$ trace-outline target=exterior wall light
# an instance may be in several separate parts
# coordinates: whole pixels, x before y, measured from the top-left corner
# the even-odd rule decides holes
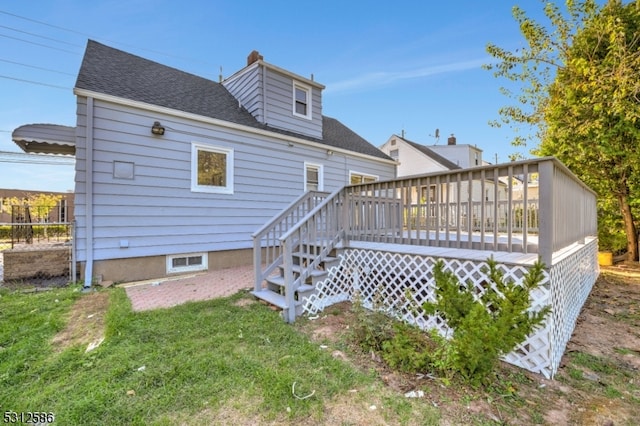
[[[155,121],[151,129],[151,133],[155,135],[164,135],[165,131],[165,127],[162,126],[159,121]]]

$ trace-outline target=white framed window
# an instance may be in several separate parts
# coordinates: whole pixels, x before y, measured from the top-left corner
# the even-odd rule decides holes
[[[364,183],[370,183],[378,181],[379,177],[377,176],[363,173],[354,171],[350,171],[349,176],[350,184],[353,185]]]
[[[424,202],[434,202],[438,199],[436,199],[437,188],[436,190],[436,185],[430,185],[429,187],[425,186],[421,186],[420,191],[421,189],[421,201]]]
[[[192,145],[191,168],[191,190],[194,192],[204,192],[226,194],[233,194],[234,182],[233,184],[234,172],[233,174],[234,163],[233,150],[228,148],[216,147],[193,142]]]
[[[166,273],[172,273],[189,272],[207,270],[208,268],[208,257],[206,253],[192,253],[188,254],[168,255],[166,257]]]
[[[295,82],[293,84],[293,115],[301,118],[311,119],[311,87]]]
[[[304,185],[305,191],[324,191],[323,183],[324,179],[323,172],[323,165],[304,162]]]
[[[390,150],[389,156],[393,159],[396,160],[398,160],[399,156],[399,150],[397,149],[392,149],[394,150]]]

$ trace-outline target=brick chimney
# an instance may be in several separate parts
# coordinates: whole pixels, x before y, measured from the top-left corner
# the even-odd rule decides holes
[[[247,66],[248,66],[255,62],[259,60],[263,60],[263,56],[259,54],[260,53],[256,50],[254,50],[248,55],[247,60]]]
[[[456,145],[456,136],[455,138],[454,134],[450,134],[452,135],[447,139],[448,145]]]

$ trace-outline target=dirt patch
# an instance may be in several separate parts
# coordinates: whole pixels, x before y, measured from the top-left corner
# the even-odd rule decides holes
[[[584,307],[573,335],[567,347],[566,353],[579,351],[585,353],[614,360],[616,364],[625,369],[640,371],[640,277],[632,278],[604,269]]]
[[[13,290],[28,292],[35,292],[44,290],[64,287],[68,285],[69,281],[68,276],[60,276],[56,277],[36,277],[14,280],[0,281],[0,287],[4,287]]]
[[[213,409],[207,408],[196,414],[181,413],[169,419],[172,424],[258,425],[287,425],[306,426],[329,425],[389,425],[389,409],[380,397],[381,393],[367,390],[361,391],[355,389],[325,402],[322,413],[313,413],[305,417],[293,420],[289,418],[296,415],[295,408],[291,408],[270,419],[265,419],[260,411],[260,400],[243,396],[237,397]],[[404,424],[411,425],[433,424],[420,417]]]
[[[413,390],[424,391],[423,402],[439,408],[441,424],[466,424],[490,422],[514,425],[545,424],[592,425],[633,425],[640,416],[640,268],[635,264],[626,264],[603,269],[578,319],[576,327],[554,381],[502,362],[495,377],[494,384],[480,388],[469,387],[454,378],[448,381],[430,374],[402,374],[387,367],[377,354],[363,353],[351,342],[350,333],[356,319],[348,302],[330,307],[315,320],[301,320],[297,326],[314,341],[324,345],[332,352],[339,348],[342,357],[363,371],[374,371],[390,390],[404,394]],[[326,410],[333,410],[330,403]]]
[[[98,346],[104,340],[105,320],[105,316],[108,308],[109,296],[109,292],[94,292],[80,298],[76,301],[71,309],[66,322],[67,326],[53,337],[52,344],[58,351],[62,351],[67,348],[77,345],[87,346],[87,350]]]
[[[244,297],[234,303],[235,306],[242,307],[246,307],[251,305],[255,303],[258,303],[253,299],[252,299]]]

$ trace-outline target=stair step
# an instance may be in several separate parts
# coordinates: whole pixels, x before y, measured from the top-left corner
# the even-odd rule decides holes
[[[284,277],[278,276],[274,277],[270,277],[266,279],[267,282],[281,287],[284,287],[285,285],[284,281]],[[297,292],[302,292],[309,291],[314,289],[314,286],[307,284],[302,284],[298,287]],[[264,291],[266,290],[261,290]]]
[[[310,259],[314,259],[318,256],[316,254],[300,252],[295,252],[291,255],[299,258]],[[336,260],[337,260],[337,258],[329,256],[328,256],[323,259],[323,262],[330,262]]]
[[[315,286],[307,284],[301,284],[296,291],[299,293],[305,293],[303,292],[313,291],[315,288]]]
[[[273,305],[282,309],[287,309],[286,301],[284,296],[267,289],[257,291],[250,292],[256,297],[267,302],[272,305]]]
[[[274,284],[279,286],[284,287],[285,283],[284,282],[284,277],[282,276],[273,276],[265,279],[268,283]]]
[[[309,276],[312,277],[320,277],[326,275],[327,273],[326,271],[317,269],[315,269],[311,271]],[[301,269],[300,265],[292,265],[292,271],[297,274],[301,274]],[[283,271],[284,266],[280,264],[279,268]]]

